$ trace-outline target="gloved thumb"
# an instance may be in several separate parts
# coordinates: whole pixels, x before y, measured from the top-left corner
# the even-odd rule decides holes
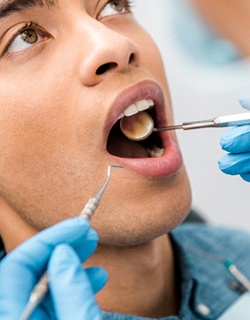
[[[242,107],[250,111],[250,94],[246,95],[242,95],[239,99],[239,102]]]
[[[91,273],[87,273],[83,268],[80,260],[77,255],[71,247],[67,245],[59,245],[54,251],[50,259],[48,267],[48,271],[50,287],[50,291],[54,306],[57,319],[62,320],[101,320],[101,312],[96,302],[93,290],[93,283],[96,279],[90,279]],[[103,274],[99,273],[97,281],[105,283],[107,277],[105,271]]]

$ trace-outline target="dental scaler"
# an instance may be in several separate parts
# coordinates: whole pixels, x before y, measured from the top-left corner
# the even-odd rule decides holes
[[[178,129],[189,130],[193,129],[225,127],[234,126],[238,126],[250,124],[250,113],[245,113],[220,116],[212,119],[199,121],[187,122],[177,125],[163,127],[157,128],[154,127],[154,122],[151,116],[147,113],[143,111],[136,114],[130,117],[126,117],[122,118],[120,122],[120,126],[121,130],[126,137],[131,140],[138,141],[144,140],[150,136],[153,132],[157,132],[169,130],[174,130]]]
[[[38,305],[44,298],[49,288],[48,275],[46,271],[36,285],[31,293],[29,300],[19,320],[28,320],[33,312],[34,310]],[[91,219],[97,208],[100,202],[104,192],[106,189],[111,177],[111,168],[124,168],[121,166],[113,165],[109,165],[108,168],[107,178],[102,186],[95,196],[89,199],[87,203],[81,212],[79,216],[84,219],[91,220]]]

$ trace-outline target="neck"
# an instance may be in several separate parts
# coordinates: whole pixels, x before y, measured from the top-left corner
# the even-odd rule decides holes
[[[177,314],[177,301],[174,270],[174,262],[173,253],[170,241],[168,237],[165,235],[148,243],[136,247],[126,248],[109,248],[100,246],[95,254],[90,260],[91,265],[99,265],[109,272],[109,280],[106,286],[97,296],[98,302],[102,310],[126,314],[131,314],[144,317],[150,317],[159,318]]]

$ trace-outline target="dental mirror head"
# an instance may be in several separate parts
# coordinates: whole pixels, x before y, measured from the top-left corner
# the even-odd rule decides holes
[[[138,141],[144,140],[148,137],[150,136],[153,131],[154,127],[154,122],[150,115],[148,113],[144,112],[139,112],[135,114],[135,115],[127,117],[126,116],[122,118],[120,122],[120,126],[121,130],[126,137],[131,140]]]

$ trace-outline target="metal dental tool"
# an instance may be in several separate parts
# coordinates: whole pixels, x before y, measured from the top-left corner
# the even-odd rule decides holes
[[[237,126],[250,124],[250,113],[242,113],[240,114],[236,114],[221,116],[212,119],[206,120],[189,122],[185,122],[179,125],[176,125],[159,128],[154,128],[152,132],[156,132],[168,130],[172,130],[181,129],[186,130],[203,128],[214,127],[220,127]]]
[[[219,127],[238,126],[243,125],[250,124],[250,113],[233,114],[233,115],[220,116],[212,119],[199,121],[187,122],[177,125],[168,126],[164,127],[154,128],[154,122],[152,118],[148,113],[144,112],[140,112],[130,117],[123,117],[120,122],[120,126],[121,130],[126,137],[131,140],[138,141],[144,140],[148,138],[153,132],[157,132],[169,130],[183,129],[184,130],[196,129],[212,127]]]
[[[49,288],[48,275],[46,271],[36,285],[31,293],[29,300],[19,320],[28,320],[34,310],[44,298]],[[122,166],[114,165],[109,165],[108,168],[107,178],[102,186],[95,196],[89,199],[87,203],[81,212],[79,216],[84,219],[90,220],[95,212],[100,202],[104,192],[106,189],[111,177],[111,168],[123,168]]]

